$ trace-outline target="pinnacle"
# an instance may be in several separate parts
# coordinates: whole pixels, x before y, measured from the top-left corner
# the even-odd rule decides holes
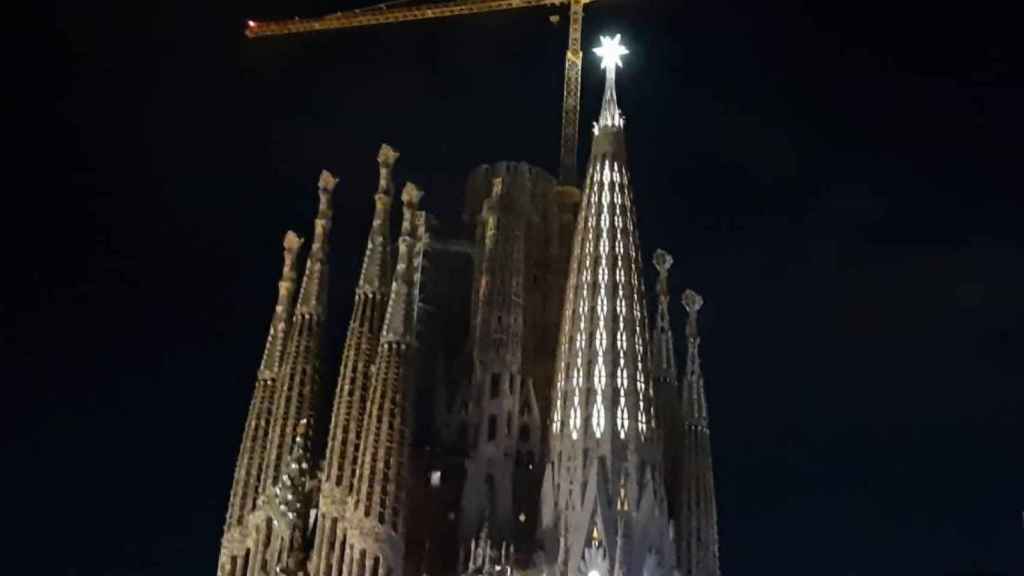
[[[674,261],[672,255],[661,249],[655,251],[653,258],[654,264],[659,273],[665,276],[671,267]]]
[[[392,168],[399,157],[401,153],[385,143],[381,145],[377,158],[379,164],[383,167]]]
[[[682,295],[682,302],[684,306],[690,314],[690,315],[695,316],[702,306],[704,302],[703,297],[691,289],[686,289]]]

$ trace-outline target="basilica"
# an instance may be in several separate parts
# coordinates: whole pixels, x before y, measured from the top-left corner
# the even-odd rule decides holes
[[[397,188],[392,175],[400,153],[385,143],[377,154],[378,186],[366,204],[371,224],[341,356],[324,346],[335,177],[324,170],[317,184],[318,208],[309,243],[293,231],[285,234],[283,265],[265,348],[257,371],[233,480],[217,569],[218,576],[440,576],[528,574],[558,576],[720,576],[716,507],[698,323],[703,297],[690,290],[673,298],[667,287],[673,257],[660,249],[644,260],[626,151],[625,120],[616,100],[615,72],[627,51],[616,38],[605,37],[597,50],[606,80],[583,183],[578,187],[561,184],[545,171],[526,163],[504,162],[481,166],[467,176],[463,235],[446,238],[426,209],[430,195],[410,181]],[[677,361],[669,309],[681,304],[688,314],[682,363]],[[644,284],[646,265],[657,270],[652,300]],[[340,364],[337,382],[321,382],[325,365]],[[400,211],[400,229],[390,226],[395,210]],[[332,399],[322,410],[319,397]]]

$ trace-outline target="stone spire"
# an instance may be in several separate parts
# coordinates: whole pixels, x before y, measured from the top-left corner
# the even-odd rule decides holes
[[[707,412],[702,371],[700,366],[699,347],[700,340],[697,329],[697,315],[703,304],[702,296],[691,290],[686,290],[681,298],[689,315],[686,332],[688,344],[686,371],[682,386],[683,459],[687,466],[682,470],[682,489],[676,509],[677,527],[676,540],[680,562],[680,572],[682,576],[720,576],[718,543],[717,516]]]
[[[375,208],[360,277],[356,289],[352,316],[342,354],[327,445],[323,484],[320,491],[319,516],[313,554],[312,574],[319,576],[337,576],[341,571],[340,560],[343,545],[347,499],[353,491],[362,430],[359,425],[367,412],[372,365],[375,361],[386,307],[391,270],[391,256],[389,224],[394,191],[392,171],[399,153],[384,143],[378,153],[379,183],[374,199]]]
[[[255,508],[266,451],[266,443],[269,424],[271,403],[283,351],[283,346],[290,328],[295,289],[295,257],[303,242],[293,231],[288,231],[284,238],[284,263],[278,287],[278,296],[247,417],[233,481],[219,565],[221,574],[234,575],[244,561],[246,547],[244,526],[247,515]]]
[[[351,497],[345,546],[340,562],[343,576],[401,576],[403,572],[406,480],[413,401],[416,323],[416,313],[423,250],[428,241],[424,213],[416,211],[422,192],[410,182],[402,191],[403,217],[398,256],[372,379],[368,417],[365,421],[355,487]]]
[[[668,282],[668,273],[673,263],[672,255],[660,249],[655,252],[653,260],[659,274],[657,288],[658,305],[655,330],[653,336],[654,344],[653,349],[655,377],[659,384],[664,383],[671,386],[669,392],[674,392],[676,381],[676,364],[673,346],[673,339],[668,308],[670,300]]]
[[[308,257],[290,332],[285,344],[284,355],[272,412],[267,457],[262,480],[262,492],[268,491],[280,476],[285,457],[289,454],[299,420],[309,415],[314,395],[319,385],[321,335],[327,296],[328,267],[327,263],[328,243],[332,217],[332,194],[337,181],[330,173],[323,170],[318,181],[319,206],[315,222],[314,240]]]
[[[638,575],[670,570],[673,563],[660,465],[662,457],[660,437],[654,427],[648,327],[635,211],[626,160],[623,126],[614,97],[614,87],[606,87],[601,119],[596,128],[574,240],[560,336],[551,426],[549,459],[542,491],[542,535],[551,575],[566,576],[596,572],[602,576]],[[606,82],[614,83],[614,67],[624,50],[615,39],[604,37],[599,52],[607,71]]]
[[[686,330],[688,349],[685,377],[683,383],[682,394],[683,414],[685,424],[697,426],[707,429],[708,425],[708,415],[704,387],[704,382],[700,363],[699,350],[700,338],[698,333],[697,320],[698,313],[703,305],[703,299],[697,292],[687,289],[682,296],[682,302],[688,313],[688,320]]]
[[[385,293],[389,284],[391,267],[390,232],[390,211],[395,189],[392,176],[394,165],[400,154],[387,144],[382,144],[377,157],[379,173],[378,188],[374,196],[375,206],[374,216],[357,288],[359,292]]]

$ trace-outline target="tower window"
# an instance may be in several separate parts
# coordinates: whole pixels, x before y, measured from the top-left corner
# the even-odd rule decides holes
[[[492,375],[490,391],[490,395],[491,399],[497,399],[500,395],[500,375],[496,373]]]
[[[522,443],[528,443],[530,439],[530,433],[529,426],[524,424],[520,427],[519,434],[519,441]]]
[[[496,437],[496,415],[491,414],[488,418],[488,441],[494,441]]]

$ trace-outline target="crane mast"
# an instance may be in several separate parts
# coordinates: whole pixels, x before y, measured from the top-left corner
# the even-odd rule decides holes
[[[390,7],[386,5],[354,10],[313,18],[260,22],[251,20],[247,22],[246,35],[251,38],[283,35],[394,23],[541,6],[553,6],[569,4],[569,39],[566,54],[561,133],[559,179],[561,185],[575,187],[577,178],[577,159],[580,91],[582,64],[581,42],[583,5],[594,0],[452,0],[450,1],[410,6]]]
[[[570,0],[569,39],[566,56],[563,96],[559,183],[564,186],[575,186],[577,174],[577,159],[580,92],[582,64],[581,38],[583,10],[583,0]]]

